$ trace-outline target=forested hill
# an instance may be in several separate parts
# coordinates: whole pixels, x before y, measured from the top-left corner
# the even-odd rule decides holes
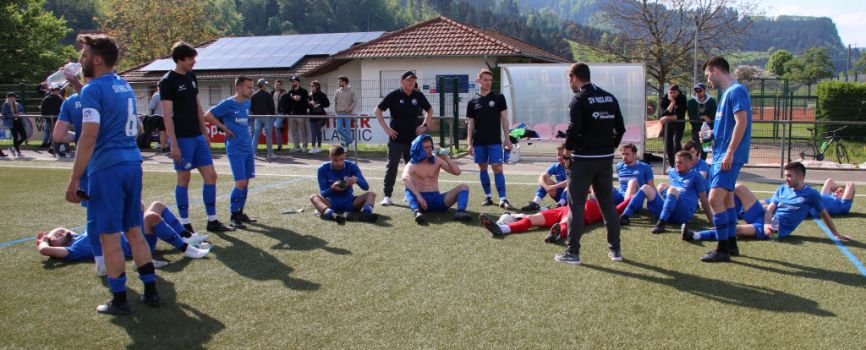
[[[778,49],[784,49],[796,54],[800,54],[807,49],[814,47],[827,47],[831,57],[845,56],[845,47],[842,43],[836,27],[830,18],[822,17],[780,16],[775,18],[769,17],[754,17],[750,33],[744,40],[742,49],[748,51],[766,51],[771,48]]]

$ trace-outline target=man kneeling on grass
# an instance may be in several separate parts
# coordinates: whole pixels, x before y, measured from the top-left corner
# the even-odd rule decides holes
[[[790,162],[785,167],[785,184],[779,186],[765,208],[752,191],[742,184],[737,184],[735,188],[736,203],[741,215],[747,224],[736,226],[736,236],[743,238],[754,238],[760,240],[772,239],[774,235],[778,238],[788,237],[804,219],[814,209],[835,237],[840,240],[851,240],[850,236],[839,234],[828,212],[824,206],[819,192],[804,183],[806,168],[799,162]],[[709,230],[698,232],[682,230],[682,239],[687,241],[700,240],[716,240],[718,236],[715,230]]]
[[[415,138],[410,147],[410,162],[404,169],[402,178],[405,188],[405,197],[414,214],[416,224],[422,224],[426,222],[422,212],[444,212],[457,202],[457,211],[452,218],[457,221],[468,221],[472,217],[465,211],[468,204],[469,190],[467,184],[460,184],[444,194],[439,192],[438,180],[440,169],[456,176],[461,175],[461,168],[440,149],[434,156],[434,147],[432,137],[426,134],[421,134]]]
[[[495,221],[487,214],[481,214],[480,219],[481,225],[487,229],[495,237],[500,237],[508,234],[525,232],[534,227],[549,227],[550,231],[544,241],[548,243],[555,243],[566,238],[568,230],[568,219],[569,207],[566,205],[555,208],[541,211],[535,214],[529,215],[514,215],[507,213],[502,216],[511,220],[502,220]],[[586,201],[584,207],[584,225],[589,225],[603,220],[600,208],[597,201],[593,198]],[[630,197],[616,206],[617,213],[621,214],[629,202]]]
[[[204,241],[208,235],[194,235],[195,239],[184,239],[176,230],[184,227],[175,219],[176,225],[169,224],[163,217],[174,217],[162,202],[154,202],[144,213],[144,236],[152,253],[155,250],[157,239],[163,240],[183,252],[184,256],[195,259],[205,257],[210,249],[210,245]],[[43,255],[68,261],[79,261],[93,259],[94,255],[87,232],[80,234],[62,227],[58,227],[48,232],[38,232],[36,238],[36,244],[38,252]],[[126,257],[131,257],[132,253],[125,236],[121,235],[121,247]],[[164,267],[168,262],[154,260],[153,263],[156,268]],[[100,276],[105,276],[105,266],[97,269]]]
[[[369,186],[360,169],[354,162],[347,161],[345,149],[342,145],[333,145],[329,152],[329,161],[322,164],[318,169],[317,177],[320,190],[320,194],[315,194],[310,197],[311,202],[325,220],[333,220],[340,224],[344,224],[349,213],[360,209],[360,220],[366,222],[375,222],[379,217],[373,213],[373,206],[377,195],[372,192],[367,192],[358,196],[353,196],[353,186],[357,184],[362,190],[369,190]]]

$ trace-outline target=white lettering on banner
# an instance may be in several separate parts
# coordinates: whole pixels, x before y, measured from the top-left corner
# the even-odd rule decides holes
[[[378,124],[372,122],[372,118],[351,119],[351,126],[354,140],[361,144],[387,144],[389,140],[388,136]],[[327,118],[322,130],[323,141],[330,143],[340,142],[342,140],[337,129],[337,118]],[[219,143],[225,141],[225,134],[214,125],[206,124],[210,141]],[[283,128],[281,137],[284,143],[288,142],[286,128]],[[260,142],[264,142],[264,135],[259,135]]]

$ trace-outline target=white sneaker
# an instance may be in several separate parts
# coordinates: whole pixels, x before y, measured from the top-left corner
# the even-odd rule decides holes
[[[306,153],[310,154],[314,154],[318,152],[316,148],[312,148]]]
[[[207,241],[210,235],[195,233],[193,235],[187,238],[182,238],[182,240],[186,243],[190,245],[197,244]]]
[[[203,249],[197,248],[191,245],[188,245],[186,250],[183,252],[184,256],[194,259],[197,259],[202,258],[208,254],[209,253],[209,249]]]
[[[153,259],[152,262],[155,269],[160,269],[168,265],[168,262],[166,261]]]
[[[208,242],[204,242],[193,245],[193,246],[197,248],[206,250],[210,250],[212,246],[212,244]]]
[[[393,204],[393,203],[390,197],[387,196],[386,195],[380,203],[380,205],[385,206],[389,206]]]

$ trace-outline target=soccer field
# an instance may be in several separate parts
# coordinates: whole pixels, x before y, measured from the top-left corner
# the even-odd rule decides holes
[[[0,291],[0,348],[305,348],[688,348],[863,348],[866,337],[866,279],[851,260],[866,261],[863,197],[858,197],[851,216],[834,219],[840,231],[856,238],[843,244],[851,259],[811,219],[803,223],[792,238],[774,242],[740,241],[741,256],[726,264],[705,264],[697,259],[716,243],[686,243],[672,230],[659,236],[648,233],[654,222],[647,216],[637,216],[622,232],[624,263],[608,260],[604,228],[596,223],[584,239],[580,267],[557,263],[552,257],[564,247],[544,243],[545,229],[494,240],[475,220],[467,224],[450,221],[451,214],[431,215],[429,226],[417,226],[401,199],[391,207],[376,207],[381,219],[375,224],[348,222],[344,227],[315,217],[308,198],[317,188],[312,169],[290,168],[273,175],[262,169],[252,182],[246,212],[259,220],[247,230],[209,235],[214,246],[206,259],[188,260],[163,242],[154,257],[171,262],[157,273],[162,305],[155,309],[136,302],[143,286],[127,261],[132,316],[111,317],[95,313],[95,306],[111,298],[92,263],[63,263],[38,255],[32,240],[0,245],[0,270],[4,279]],[[1,243],[14,241],[60,225],[79,230],[85,221],[84,209],[63,200],[69,163],[34,161],[23,167],[0,166]],[[145,166],[143,200],[163,200],[173,209],[175,175],[166,166]],[[470,211],[475,218],[480,212],[503,213],[500,208],[481,207],[481,189],[474,171],[457,178],[443,173],[442,191],[462,180],[471,185]],[[534,176],[509,176],[508,198],[519,207],[534,195]],[[191,213],[196,230],[205,229],[200,177],[194,176],[190,187]],[[228,222],[228,196],[232,183],[226,168],[219,168],[218,213],[222,221]],[[381,192],[383,172],[364,169],[374,191]],[[706,219],[697,214],[692,228],[707,227]],[[756,191],[771,191],[775,185],[749,184]],[[301,208],[302,213],[280,214],[287,210]]]

